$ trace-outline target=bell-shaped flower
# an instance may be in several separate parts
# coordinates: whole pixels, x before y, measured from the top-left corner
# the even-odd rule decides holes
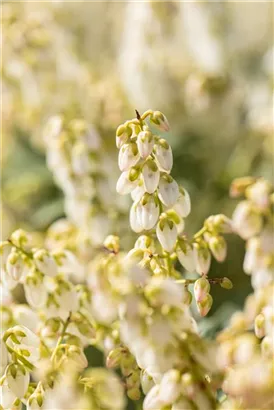
[[[248,199],[249,199],[259,208],[263,210],[265,209],[269,206],[270,202],[270,195],[272,188],[271,183],[263,179],[260,179],[246,188],[246,195]]]
[[[132,200],[135,202],[139,202],[139,201],[142,197],[146,191],[145,190],[144,184],[142,180],[140,180],[137,186],[131,193]]]
[[[162,215],[158,224],[157,225],[156,231],[157,237],[160,243],[164,250],[171,253],[174,248],[177,238],[177,234],[178,234],[177,230],[176,225],[172,220],[167,218],[167,217]]]
[[[120,176],[117,182],[116,186],[116,190],[119,194],[124,195],[131,193],[138,185],[139,181],[139,172],[136,168],[132,168],[128,171],[124,171]]]
[[[7,340],[7,345],[11,347],[17,352],[25,356],[30,363],[35,364],[38,360],[40,356],[39,345],[40,347],[40,341],[39,337],[26,327],[21,325],[17,325],[9,329],[9,333],[13,334],[17,338],[15,343],[10,336]]]
[[[165,172],[170,173],[171,170],[173,165],[173,156],[171,147],[169,145],[165,139],[160,139],[155,143],[153,151],[158,166],[160,170]]]
[[[151,194],[155,192],[158,186],[160,177],[160,172],[155,162],[151,159],[147,160],[143,167],[142,171],[143,181],[146,192],[150,193]]]
[[[246,251],[244,259],[243,268],[245,273],[250,274],[254,271],[259,269],[261,265],[261,258],[260,241],[256,236],[255,238],[251,238],[247,241],[246,246]]]
[[[1,282],[3,285],[5,289],[10,290],[14,289],[18,284],[18,281],[14,280],[8,273],[6,270],[7,269],[1,269]]]
[[[122,146],[122,145],[126,143],[132,134],[132,130],[127,124],[123,124],[119,126],[116,131],[116,145],[119,150]]]
[[[177,183],[170,175],[164,174],[160,179],[158,191],[158,194],[159,198],[163,204],[169,207],[174,205],[176,202],[178,198],[179,194],[179,188]]]
[[[56,276],[57,272],[57,264],[54,258],[48,251],[44,249],[40,249],[35,252],[33,256],[35,264],[38,270],[42,272],[44,274],[50,276]]]
[[[142,228],[144,230],[149,230],[153,228],[156,224],[158,220],[159,216],[159,205],[156,198],[152,195],[150,195],[146,193],[139,202],[136,207],[137,219],[139,224]]]
[[[28,388],[30,380],[30,375],[28,371],[21,365],[13,363],[13,364],[9,365],[9,366],[6,372],[6,378],[8,385],[10,389],[14,394],[17,398],[23,398]]]
[[[165,373],[161,381],[159,391],[159,395],[160,399],[164,405],[169,405],[173,403],[177,400],[180,395],[182,389],[181,382],[181,376],[179,370],[172,369]]]
[[[196,262],[194,252],[192,246],[186,242],[183,238],[180,238],[176,247],[176,253],[180,263],[187,271],[191,272],[195,271],[196,266]]]
[[[2,384],[0,384],[0,404],[3,409],[12,409],[13,407],[13,403],[16,399],[16,396],[10,388],[8,382],[6,378]]]
[[[130,210],[130,217],[129,217],[131,229],[135,232],[138,233],[142,231],[143,229],[143,228],[137,216],[137,207],[138,203],[133,203]]]
[[[153,147],[154,144],[154,140],[152,132],[148,130],[144,130],[139,133],[137,139],[137,144],[139,153],[142,158],[145,159],[151,154]]]
[[[148,393],[152,388],[155,384],[153,379],[148,373],[146,370],[142,370],[141,373],[141,377],[140,375],[142,389],[144,394],[147,395]]]
[[[234,228],[240,236],[244,239],[248,239],[255,235],[259,233],[262,227],[263,220],[261,215],[255,207],[248,201],[241,201],[237,206],[233,214],[232,219]]]
[[[165,406],[161,399],[160,398],[159,393],[160,389],[158,385],[154,385],[156,386],[152,387],[145,397],[143,404],[143,410],[160,410]]]
[[[119,151],[118,162],[119,167],[122,172],[127,171],[132,167],[136,165],[140,158],[140,156],[136,143],[130,142],[132,143],[124,144]]]
[[[43,279],[40,275],[36,274],[27,275],[24,285],[25,296],[27,301],[29,305],[35,309],[39,309],[45,306],[46,302],[47,302],[48,292]]]
[[[180,187],[179,191],[180,191],[179,197],[173,207],[180,216],[184,218],[188,216],[191,210],[191,202],[189,194],[186,190],[181,187]]]
[[[150,117],[150,120],[153,125],[161,131],[166,132],[167,132],[171,129],[170,128],[168,121],[166,117],[162,112],[158,111],[154,111]]]
[[[13,315],[15,320],[17,324],[25,326],[31,330],[31,331],[35,332],[38,330],[39,324],[39,318],[37,312],[33,310],[27,305],[22,304],[18,304],[13,307]]]
[[[151,278],[151,279],[145,289],[145,294],[147,298],[150,302],[152,306],[159,307],[166,305],[171,306],[175,306],[179,307],[182,303],[183,299],[183,294],[182,289],[180,284],[176,283],[173,279],[169,278],[164,278],[155,276]]]
[[[210,267],[211,259],[211,255],[209,250],[206,244],[202,243],[198,242],[200,243],[194,243],[194,252],[196,264],[196,271],[201,275],[206,275],[208,272]]]
[[[25,261],[24,260],[22,256],[18,251],[14,250],[9,254],[9,255],[7,259],[6,266],[6,270],[13,280],[18,281],[19,281],[26,267]]]
[[[209,248],[212,253],[214,257],[218,262],[222,262],[225,260],[227,253],[227,244],[225,240],[222,236],[210,236],[207,241],[209,246]]]

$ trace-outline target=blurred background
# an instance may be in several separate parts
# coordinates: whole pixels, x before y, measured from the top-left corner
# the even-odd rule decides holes
[[[2,6],[2,171],[2,237],[6,238],[12,230],[20,227],[43,234],[52,223],[65,215],[63,191],[46,164],[46,156],[51,144],[43,136],[46,123],[51,116],[61,113],[69,118],[82,118],[96,130],[103,143],[98,154],[104,156],[104,150],[108,151],[111,166],[105,167],[105,173],[111,185],[115,185],[118,173],[115,129],[121,123],[134,116],[134,108],[141,112],[150,108],[163,111],[168,118],[172,129],[167,138],[174,152],[174,177],[189,190],[192,200],[192,212],[186,223],[186,230],[191,234],[198,230],[206,217],[215,213],[231,215],[236,203],[228,197],[229,186],[233,178],[248,175],[262,176],[273,181],[273,2],[222,1],[184,2],[167,1],[153,2],[110,1],[92,2],[44,1],[43,2],[4,2]],[[234,281],[234,289],[231,293],[218,289],[214,297],[214,307],[211,317],[202,323],[203,331],[209,335],[214,334],[237,307],[242,306],[245,297],[250,291],[249,280],[242,272],[243,243],[234,237],[229,239],[229,259],[222,265],[212,264],[212,276],[225,275]]]

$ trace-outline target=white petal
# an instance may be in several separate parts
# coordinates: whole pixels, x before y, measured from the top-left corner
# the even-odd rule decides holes
[[[17,369],[17,374],[15,378],[14,379],[10,373],[7,376],[7,381],[10,388],[16,397],[20,398],[24,397],[25,394],[28,388],[28,387],[30,380],[30,375],[27,371],[25,375],[21,370]]]
[[[160,177],[160,172],[158,168],[156,171],[154,171],[146,164],[145,164],[142,171],[144,185],[146,192],[151,193],[151,194],[154,193],[158,186]]]
[[[162,231],[159,223],[157,226],[156,231],[157,237],[159,241],[162,246],[167,252],[171,252],[173,249],[177,239],[177,229],[175,224],[173,224],[172,228],[169,227],[168,223],[165,223]]]
[[[117,182],[116,189],[116,190],[119,194],[124,195],[128,194],[133,191],[133,190],[138,184],[138,178],[134,181],[130,181],[128,177],[128,171],[124,171],[120,176]]]
[[[177,183],[173,178],[172,182],[168,182],[165,178],[161,178],[160,180],[158,194],[160,199],[166,206],[170,206],[174,205],[178,198],[179,194],[179,188]]]

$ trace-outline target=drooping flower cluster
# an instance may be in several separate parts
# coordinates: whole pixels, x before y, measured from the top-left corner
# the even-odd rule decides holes
[[[219,353],[221,365],[227,370],[223,388],[230,398],[227,405],[237,405],[241,408],[248,409],[252,407],[267,408],[273,407],[274,371],[273,363],[274,345],[274,272],[273,221],[273,186],[267,181],[261,178],[246,177],[235,180],[231,187],[231,193],[233,197],[243,196],[246,198],[238,204],[233,215],[233,226],[235,230],[246,242],[246,251],[243,266],[244,271],[251,276],[251,282],[255,292],[247,298],[243,312],[238,312],[233,315],[229,327],[223,331],[219,337],[221,344]]]
[[[53,173],[56,182],[63,191],[65,196],[65,210],[68,217],[94,245],[102,244],[105,237],[116,228],[114,219],[119,215],[119,203],[115,202],[115,198],[110,178],[107,178],[107,173],[111,174],[110,170],[113,165],[111,157],[108,154],[97,131],[84,120],[75,118],[76,119],[68,120],[61,116],[55,116],[50,118],[44,131],[44,138],[47,150],[47,163],[49,168]],[[104,150],[104,157],[99,153]],[[120,216],[122,207],[120,200]]]

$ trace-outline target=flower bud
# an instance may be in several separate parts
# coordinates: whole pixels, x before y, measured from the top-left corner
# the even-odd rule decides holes
[[[175,245],[177,238],[177,233],[178,235],[177,229],[175,223],[170,220],[166,218],[162,218],[158,223],[156,229],[156,231],[157,237],[160,243],[164,250],[168,252],[172,251]]]
[[[270,202],[271,184],[267,181],[263,179],[260,179],[253,184],[247,187],[246,192],[246,197],[252,201],[256,206],[263,210],[267,208],[269,206]]]
[[[154,153],[157,164],[160,170],[168,173],[171,171],[173,164],[173,156],[171,148],[168,143],[164,139],[160,139],[154,146]]]
[[[176,401],[180,395],[181,391],[181,376],[179,370],[172,369],[165,373],[160,383],[159,396],[160,399],[164,405],[169,405]]]
[[[6,378],[8,385],[10,389],[14,394],[17,398],[23,398],[28,388],[30,380],[30,376],[29,372],[27,372],[23,366],[18,364],[11,364],[8,368],[6,372]]]
[[[31,235],[23,230],[22,229],[18,229],[12,233],[10,238],[12,243],[19,248],[23,249],[27,251],[29,250],[29,246],[31,241]]]
[[[255,178],[253,177],[248,177],[250,176],[246,177],[243,177],[235,179],[232,183],[230,189],[230,196],[234,198],[238,197],[244,194],[247,187],[254,183],[255,182]]]
[[[161,177],[160,180],[159,184],[158,193],[159,198],[163,204],[169,207],[174,205],[178,198],[179,194],[179,188],[177,182],[170,176],[166,174]]]
[[[230,233],[233,231],[232,226],[232,222],[229,218],[222,214],[217,214],[219,215],[214,215],[212,219],[212,229],[216,230],[220,233]],[[208,219],[208,221],[210,217],[211,218],[210,216]]]
[[[178,242],[176,248],[176,253],[180,263],[187,271],[192,272],[195,270],[196,263],[193,249],[184,239],[180,238],[179,237]]]
[[[210,267],[211,259],[211,255],[206,245],[207,244],[202,243],[198,242],[200,243],[194,243],[194,251],[196,266],[196,271],[201,275],[206,275],[208,272]]]
[[[129,138],[132,134],[132,130],[131,129],[128,125],[123,124],[119,126],[116,131],[116,145],[119,150],[125,142],[126,143]]]
[[[38,270],[44,274],[50,276],[56,276],[57,272],[57,264],[54,258],[49,252],[44,249],[40,249],[35,252],[33,256],[35,264]]]
[[[134,247],[136,249],[147,249],[152,251],[155,247],[154,245],[154,241],[150,236],[146,235],[141,235],[136,241]]]
[[[255,319],[255,333],[258,338],[263,338],[265,335],[265,318],[263,314],[259,314]]]
[[[152,135],[151,131],[147,130],[148,131],[142,131],[138,134],[137,141],[138,150],[140,155],[143,159],[146,159],[151,153],[153,148],[154,142],[153,133]]]
[[[127,395],[131,400],[136,401],[140,399],[141,395],[140,388],[138,387],[133,387],[127,390]]]
[[[186,190],[181,187],[180,187],[179,191],[180,191],[179,197],[173,207],[176,212],[183,218],[187,217],[189,214],[191,210],[191,202],[189,194]]]
[[[138,172],[132,168],[128,171],[126,171],[121,174],[117,182],[116,186],[116,190],[120,195],[124,195],[128,194],[134,190],[137,186],[139,181],[138,180]]]
[[[233,284],[229,278],[225,277],[224,277],[220,283],[220,286],[225,289],[229,290],[233,288]]]
[[[116,253],[118,253],[120,248],[120,240],[118,236],[113,235],[109,235],[105,240],[103,244],[105,248],[106,248],[110,251]]]
[[[87,367],[88,367],[88,362],[84,352],[82,348],[75,345],[70,345],[67,351],[67,356],[68,360],[72,360],[72,361],[77,369],[82,370]]]
[[[121,148],[119,152],[118,160],[118,164],[121,171],[127,171],[132,167],[136,165],[140,158],[140,155],[138,151],[136,143],[131,143],[127,144],[124,144]]]
[[[25,268],[25,264],[21,254],[17,251],[13,250],[9,255],[7,259],[6,268],[7,272],[11,277],[14,281],[19,281],[22,275]]]
[[[164,114],[159,111],[154,111],[150,118],[151,123],[155,126],[161,131],[168,132],[170,129],[170,127],[167,119]]]
[[[146,193],[139,202],[136,207],[136,213],[138,224],[142,229],[143,230],[149,230],[153,228],[157,222],[159,217],[159,206],[154,196]]]
[[[141,373],[141,377],[140,377],[142,389],[144,394],[146,395],[151,389],[154,385],[154,382],[152,377],[148,374],[146,370],[142,370]]]
[[[262,353],[264,357],[268,357],[272,359],[273,357],[274,349],[273,342],[273,338],[270,336],[265,336],[263,340],[262,341],[261,345]]]
[[[201,316],[206,316],[209,311],[211,308],[213,301],[212,296],[209,294],[207,294],[202,301],[197,303],[197,307],[199,312]]]
[[[122,347],[117,347],[109,352],[109,353],[106,360],[106,366],[109,368],[114,368],[119,366],[121,362],[123,356],[123,352]]]
[[[249,201],[241,201],[237,206],[234,212],[232,217],[233,223],[234,228],[243,239],[248,239],[255,235],[259,233],[262,227],[262,218],[258,211],[252,205]]]
[[[153,160],[147,160],[143,167],[142,172],[143,180],[145,191],[151,194],[155,192],[158,186],[160,177],[160,172],[156,164]]]
[[[25,296],[27,301],[31,307],[38,309],[44,307],[47,301],[48,295],[47,289],[43,280],[40,276],[36,275],[28,275],[26,278],[24,285]]]
[[[208,280],[204,277],[201,278],[197,280],[196,281],[194,285],[194,295],[197,303],[198,302],[202,302],[207,296],[210,290],[210,284]]]
[[[227,245],[225,239],[221,236],[210,236],[208,242],[209,247],[213,255],[218,262],[222,262],[225,260],[227,253]]]

